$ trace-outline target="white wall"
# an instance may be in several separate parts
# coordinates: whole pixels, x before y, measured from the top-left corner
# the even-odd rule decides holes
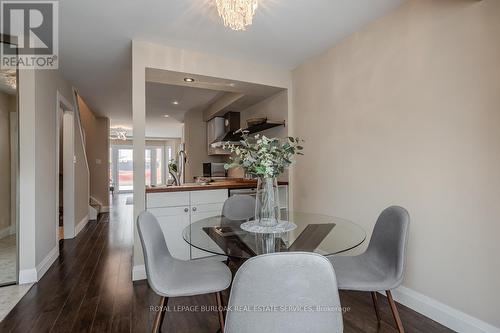
[[[305,139],[305,158],[299,160],[296,170],[294,202],[297,210],[337,215],[356,221],[370,233],[379,212],[389,205],[397,204],[408,208],[412,219],[408,252],[408,264],[404,286],[462,312],[457,314],[444,306],[434,309],[430,315],[438,315],[442,308],[455,316],[454,328],[463,332],[494,331],[486,322],[499,327],[500,266],[498,238],[500,227],[500,1],[411,0],[395,11],[345,40],[325,53],[310,60],[293,72],[295,133]],[[466,317],[464,313],[483,320],[478,322]],[[485,330],[474,330],[481,325]]]
[[[144,163],[139,161],[144,161],[145,135],[145,68],[154,68],[172,71],[209,76],[286,88],[291,88],[291,74],[288,70],[275,68],[263,65],[241,62],[210,54],[188,51],[146,42],[132,41],[132,93],[134,144],[134,219],[145,209]],[[143,264],[143,258],[138,236],[136,231],[134,249],[134,265],[139,266]],[[290,102],[291,93],[288,97]]]
[[[36,228],[36,137],[35,128],[36,130],[36,114],[35,75],[35,71],[31,70],[20,70],[18,86],[19,92],[19,132],[20,162],[19,167],[20,171],[19,188],[19,255],[19,283],[24,283],[37,281],[35,236]]]

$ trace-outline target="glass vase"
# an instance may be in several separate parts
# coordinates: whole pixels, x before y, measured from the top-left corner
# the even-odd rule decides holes
[[[258,178],[255,211],[255,218],[258,224],[263,227],[273,227],[279,224],[280,217],[279,200],[278,183],[276,178]]]

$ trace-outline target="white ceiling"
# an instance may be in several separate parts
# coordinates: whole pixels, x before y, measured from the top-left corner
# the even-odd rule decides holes
[[[164,84],[159,83],[147,82],[146,87],[146,119],[152,121],[156,121],[165,120],[170,123],[183,123],[185,113],[190,110],[196,108],[204,107],[210,104],[217,98],[224,94],[223,92],[212,90]],[[163,117],[168,114],[168,118]],[[178,102],[177,106],[174,102]]]
[[[60,66],[64,75],[79,91],[95,112],[109,117],[116,122],[131,118],[131,39],[143,40],[200,51],[292,69],[310,57],[324,51],[343,38],[384,14],[405,0],[260,0],[253,26],[244,32],[236,32],[223,27],[214,7],[215,0],[84,0],[60,0]]]
[[[182,133],[182,124],[184,120],[185,113],[190,110],[202,108],[211,103],[217,98],[221,96],[223,92],[212,90],[148,82],[146,85],[146,137],[181,137]],[[173,104],[174,100],[179,103],[177,105]],[[131,122],[126,123],[131,127]],[[169,115],[166,119],[165,115]]]

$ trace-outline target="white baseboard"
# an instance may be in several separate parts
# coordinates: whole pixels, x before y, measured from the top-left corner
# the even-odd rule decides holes
[[[40,280],[50,267],[57,259],[59,255],[59,247],[57,244],[40,263],[36,266],[37,276],[37,280]]]
[[[19,275],[19,284],[34,283],[40,280],[50,267],[57,259],[59,255],[59,247],[55,246],[39,264],[35,268],[20,270]]]
[[[102,213],[106,213],[110,212],[110,207],[108,206],[101,206],[100,212]]]
[[[453,330],[460,333],[500,333],[500,328],[495,327],[477,318],[471,316],[429,297],[415,291],[409,288],[401,286],[392,292],[393,296],[396,301]]]
[[[143,280],[147,278],[145,269],[145,265],[135,265],[137,266],[133,266],[132,275],[132,280],[135,281]]]
[[[89,220],[89,216],[87,215],[76,225],[75,230],[75,238],[81,230],[85,227]]]
[[[0,238],[2,238],[6,237],[10,235],[10,227],[6,227],[2,229],[0,229]]]
[[[33,283],[37,282],[37,273],[36,268],[34,268],[30,269],[20,270],[19,275],[19,284]]]
[[[15,225],[11,225],[11,226],[0,229],[0,238],[2,238],[15,234],[16,230],[16,226]]]

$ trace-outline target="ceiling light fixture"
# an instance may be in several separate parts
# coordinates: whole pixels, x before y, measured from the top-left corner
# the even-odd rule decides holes
[[[120,127],[114,127],[110,129],[110,137],[111,139],[120,140],[127,140],[127,129]]]
[[[190,83],[195,82],[195,79],[190,77],[186,77],[185,79],[184,77],[184,81]]]
[[[172,104],[175,105],[179,105],[179,102],[177,101],[173,101]]]
[[[220,17],[221,17],[225,26],[237,31],[246,30],[246,27],[252,24],[254,15],[256,10],[258,6],[258,0],[216,0],[217,9]]]
[[[12,89],[15,90],[17,87],[17,75],[16,70],[4,70],[0,71],[0,82],[2,81],[8,86]]]
[[[168,118],[169,116],[170,115],[166,114],[162,117]]]

